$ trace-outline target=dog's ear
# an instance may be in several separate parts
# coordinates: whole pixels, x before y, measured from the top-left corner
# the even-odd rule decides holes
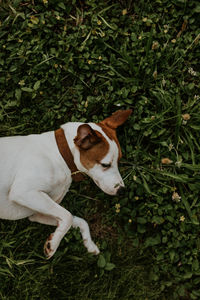
[[[116,129],[116,128],[124,123],[132,112],[132,109],[128,109],[130,110],[119,110],[114,113],[109,117],[100,122],[100,124],[106,125],[112,129]]]
[[[79,126],[77,131],[77,135],[74,140],[74,142],[79,148],[83,150],[87,150],[89,149],[93,146],[101,141],[101,139],[91,127],[87,124],[84,124]]]

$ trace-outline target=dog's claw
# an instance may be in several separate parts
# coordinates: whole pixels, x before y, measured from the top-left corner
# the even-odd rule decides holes
[[[94,252],[91,252],[95,255],[97,255],[101,252],[100,251],[96,245],[96,250],[95,248]]]

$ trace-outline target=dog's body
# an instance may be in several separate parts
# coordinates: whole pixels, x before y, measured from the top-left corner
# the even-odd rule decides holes
[[[57,226],[56,230],[49,238],[45,244],[45,252],[48,258],[54,254],[61,240],[71,226],[80,228],[84,243],[89,252],[98,254],[99,250],[91,239],[89,229],[87,222],[82,219],[77,217],[73,217],[69,211],[59,205],[65,195],[69,189],[72,181],[72,173],[59,151],[53,131],[41,134],[36,135],[9,137],[0,138],[0,218],[4,219],[15,220],[28,217],[30,220],[45,224]],[[78,123],[67,123],[62,126],[77,169],[90,176],[101,189],[108,194],[115,195],[121,191],[124,186],[124,184],[118,170],[117,163],[120,156],[120,147],[116,138],[115,129],[127,119],[131,112],[131,109],[126,111],[118,111],[110,117],[98,124],[90,123],[86,124]]]

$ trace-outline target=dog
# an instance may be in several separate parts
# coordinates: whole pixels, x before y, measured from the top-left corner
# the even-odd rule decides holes
[[[83,239],[84,244],[89,252],[97,255],[100,251],[91,238],[89,227],[87,223],[84,219],[74,216],[66,209],[59,205],[71,186],[72,180],[79,181],[84,179],[83,174],[86,174],[91,177],[98,187],[106,193],[110,195],[120,195],[124,189],[124,183],[118,169],[118,162],[122,155],[116,132],[117,127],[123,124],[132,112],[132,110],[119,110],[109,117],[98,123],[91,123],[69,122],[61,126],[61,129],[40,134],[33,134],[26,136],[0,137],[0,219],[16,220],[28,217],[30,221],[56,226],[55,232],[50,235],[44,246],[44,252],[47,258],[51,258],[56,251],[62,239],[71,227],[79,228]]]

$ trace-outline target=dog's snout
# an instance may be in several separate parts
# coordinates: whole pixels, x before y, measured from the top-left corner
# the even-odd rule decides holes
[[[124,195],[125,191],[125,187],[121,187],[123,186],[119,187],[119,189],[117,191],[117,195],[120,196]]]

